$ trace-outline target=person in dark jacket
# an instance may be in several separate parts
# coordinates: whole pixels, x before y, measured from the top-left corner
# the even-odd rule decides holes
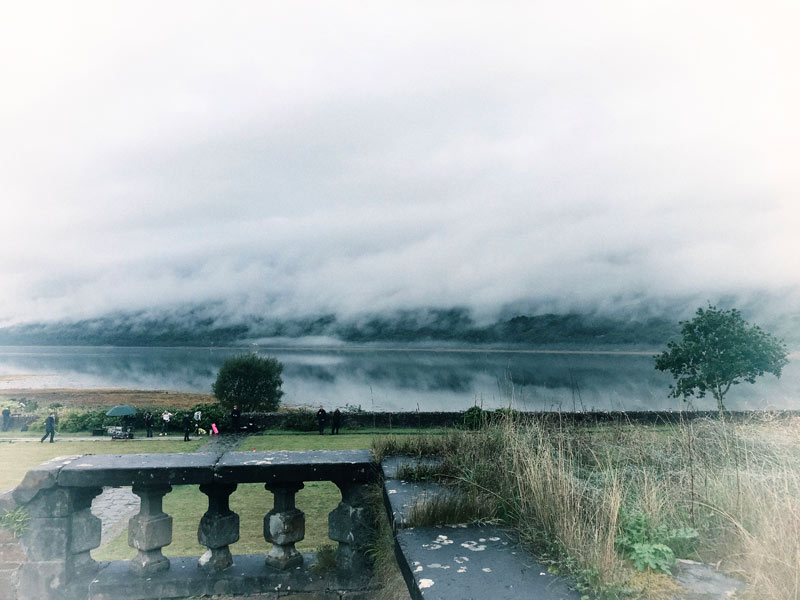
[[[332,414],[332,418],[331,435],[335,435],[339,433],[339,431],[341,420],[341,413],[338,407],[337,407]]]
[[[153,437],[153,429],[154,419],[153,415],[151,411],[147,411],[144,416],[144,424],[146,428],[146,437],[150,438]]]
[[[320,406],[318,412],[317,410],[316,416],[318,423],[319,434],[324,436],[324,428],[327,415],[326,411],[324,410],[323,406]]]
[[[188,412],[183,416],[182,422],[182,426],[184,430],[184,441],[190,441],[190,435],[193,426],[191,417]]]
[[[2,430],[7,431],[9,429],[11,410],[7,407],[2,410]]]
[[[55,413],[51,412],[49,416],[45,420],[45,432],[44,436],[40,440],[40,442],[44,442],[44,441],[49,435],[50,439],[50,443],[54,443],[55,423]]]
[[[240,420],[241,412],[238,407],[238,405],[234,405],[231,414],[231,425],[234,433],[238,433],[240,430]]]

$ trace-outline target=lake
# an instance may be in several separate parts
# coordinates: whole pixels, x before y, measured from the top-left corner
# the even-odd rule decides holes
[[[284,364],[284,403],[290,405],[360,406],[365,410],[463,410],[476,403],[487,409],[510,405],[523,410],[676,410],[686,406],[682,401],[666,397],[671,377],[654,369],[651,353],[536,352],[469,349],[303,348],[259,348],[258,353],[276,357]],[[29,388],[126,388],[208,393],[223,360],[244,350],[227,348],[15,347],[0,347],[0,389]],[[785,369],[781,380],[768,374],[754,385],[744,384],[733,387],[726,402],[729,409],[800,409],[800,361],[794,359]],[[715,409],[714,399],[693,400],[696,409]]]

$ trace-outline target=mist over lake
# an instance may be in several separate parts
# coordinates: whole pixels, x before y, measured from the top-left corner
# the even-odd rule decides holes
[[[365,410],[463,410],[476,403],[488,409],[511,405],[523,410],[678,410],[687,406],[684,402],[667,397],[671,376],[655,370],[650,353],[539,352],[474,349],[363,348],[346,347],[331,349],[261,348],[260,354],[275,356],[284,364],[284,405],[360,406]],[[76,347],[0,347],[0,389],[37,388],[71,388],[80,389],[121,388],[209,393],[222,361],[243,349]],[[779,380],[769,375],[759,379],[755,385],[736,385],[725,399],[728,409],[798,409],[797,392],[800,381],[800,367],[792,360]],[[708,398],[694,401],[693,408],[714,409],[714,400]]]

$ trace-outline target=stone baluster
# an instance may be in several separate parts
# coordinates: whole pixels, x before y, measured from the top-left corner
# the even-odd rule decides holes
[[[274,544],[266,557],[266,564],[275,568],[283,570],[303,565],[303,556],[295,548],[295,543],[303,539],[305,532],[305,514],[295,507],[295,494],[304,487],[303,483],[287,483],[283,484],[265,484],[265,488],[274,494],[274,508],[264,517],[264,536],[267,542]]]
[[[172,517],[162,512],[163,496],[172,490],[171,485],[156,485],[152,486],[137,484],[132,487],[132,492],[141,498],[140,511],[129,520],[128,531],[128,545],[138,550],[137,555],[131,560],[130,564],[133,571],[144,575],[163,570],[169,569],[169,559],[163,556],[161,548],[171,543],[172,539]]]
[[[97,569],[97,563],[90,555],[91,550],[99,547],[101,542],[102,520],[92,514],[91,509],[93,499],[102,493],[102,488],[97,488],[76,488],[72,491],[74,499],[74,507],[71,524],[69,568],[71,574],[80,575],[90,573]]]
[[[229,546],[239,540],[239,515],[231,511],[229,505],[230,495],[237,489],[237,484],[212,484],[199,486],[200,491],[208,496],[208,509],[201,519],[198,529],[198,542],[209,549],[199,558],[199,566],[210,571],[221,571],[231,566],[233,561]]]
[[[342,499],[338,506],[329,515],[329,538],[338,542],[337,553],[337,567],[342,570],[348,570],[356,573],[368,566],[365,553],[365,549],[373,529],[373,516],[367,500],[367,495],[370,488],[369,484],[335,481],[342,494]]]

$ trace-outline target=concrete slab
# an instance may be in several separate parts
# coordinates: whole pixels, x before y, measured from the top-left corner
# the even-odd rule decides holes
[[[132,485],[136,483],[168,484],[172,485],[213,483],[213,467],[217,461],[219,455],[211,453],[168,453],[162,454],[90,455],[85,455],[63,467],[58,474],[58,485],[63,486],[88,487],[101,486],[110,486],[114,487]]]
[[[458,525],[426,528],[410,528],[398,531],[396,535],[396,553],[401,570],[408,585],[412,598],[434,600],[580,600],[582,594],[570,588],[566,579],[547,573],[547,568],[535,561],[528,552],[520,548],[513,537],[500,528]]]
[[[222,456],[216,467],[215,480],[224,483],[279,482],[295,482],[329,480],[336,481],[364,482],[375,481],[378,477],[377,467],[369,450],[345,450],[333,451],[320,451],[231,452]]]

